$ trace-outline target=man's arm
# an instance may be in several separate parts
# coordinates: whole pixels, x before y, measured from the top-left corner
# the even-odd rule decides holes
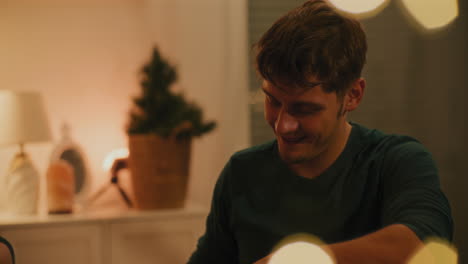
[[[371,264],[378,263],[385,264],[387,263],[392,264],[407,263],[417,250],[423,246],[423,244],[411,229],[401,224],[394,224],[372,233],[353,240],[322,246],[322,248],[333,256],[336,264]],[[254,263],[256,264],[267,264],[272,255],[270,255]]]
[[[337,264],[349,264],[358,263],[362,264],[371,263],[390,263],[394,264],[401,263],[407,263],[417,250],[423,246],[423,244],[412,230],[406,226],[401,224],[394,224],[375,232],[353,240],[329,245],[328,247],[335,259]]]

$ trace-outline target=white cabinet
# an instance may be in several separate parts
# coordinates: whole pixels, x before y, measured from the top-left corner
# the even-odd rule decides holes
[[[87,215],[52,216],[22,218],[0,217],[0,234],[8,239],[14,246],[18,264],[49,264],[62,263],[73,264],[77,263],[98,264],[120,264],[135,263],[144,264],[148,263],[157,264],[184,264],[195,248],[198,238],[204,230],[204,223],[207,212],[203,210],[185,209],[181,210],[166,210],[147,212],[130,212],[115,214]]]
[[[0,233],[12,243],[15,250],[16,262],[20,264],[25,263],[45,264],[54,263],[60,263],[77,264],[81,263],[98,264],[102,263],[102,237],[99,225],[76,224],[71,226],[39,226],[19,228],[8,230],[1,230]]]
[[[198,219],[172,219],[168,218],[157,221],[141,221],[129,223],[116,223],[111,225],[112,251],[112,264],[117,264],[138,263],[143,264],[186,263],[195,246],[197,239],[200,234],[200,224]]]

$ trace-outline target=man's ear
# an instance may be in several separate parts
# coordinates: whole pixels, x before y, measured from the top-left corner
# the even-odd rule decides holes
[[[358,78],[358,79],[354,81],[347,92],[345,96],[345,103],[344,107],[346,112],[349,112],[355,110],[359,105],[362,99],[366,85],[366,82],[364,78]]]

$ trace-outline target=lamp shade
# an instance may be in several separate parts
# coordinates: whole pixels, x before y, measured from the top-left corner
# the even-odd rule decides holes
[[[19,92],[7,90],[0,90],[0,146],[32,142],[39,142],[51,140],[51,134],[46,113],[41,95],[36,92]]]

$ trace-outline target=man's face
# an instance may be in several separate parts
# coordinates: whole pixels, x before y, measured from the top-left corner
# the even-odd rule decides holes
[[[265,94],[265,118],[272,128],[277,138],[280,156],[286,163],[293,164],[298,164],[310,161],[316,159],[328,151],[336,140],[344,134],[345,120],[342,108],[343,99],[337,97],[335,92],[327,93],[323,90],[322,85],[318,85],[307,89],[297,89],[285,87],[278,88],[264,80],[262,87]]]

